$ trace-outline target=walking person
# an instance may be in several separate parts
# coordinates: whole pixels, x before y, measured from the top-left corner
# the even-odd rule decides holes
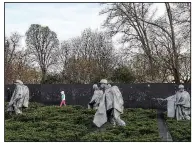
[[[62,100],[60,104],[60,106],[61,108],[64,103],[64,106],[66,106],[65,95],[64,91],[61,91],[61,100]]]

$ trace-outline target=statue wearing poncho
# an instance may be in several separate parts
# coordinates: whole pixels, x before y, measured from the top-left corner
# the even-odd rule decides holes
[[[175,102],[176,108],[176,116],[177,120],[190,120],[190,96],[188,92],[184,90],[184,86],[182,85],[179,86],[179,91],[177,92],[175,96],[176,96],[176,104]]]
[[[175,118],[178,120],[190,120],[190,96],[188,92],[186,91],[184,91],[184,87],[183,85],[179,85],[179,91],[177,91],[175,95],[170,96],[164,99],[160,98],[158,98],[158,100],[162,100],[167,101],[167,116],[171,118],[177,117]]]
[[[93,86],[94,92],[93,96],[91,100],[88,105],[88,109],[92,108],[97,110],[99,106],[100,102],[101,99],[103,95],[103,91],[98,88],[97,84],[94,84]]]
[[[121,92],[120,92],[118,87],[116,86],[111,87],[107,84],[107,80],[101,80],[101,89],[102,87],[105,91],[100,101],[100,103],[97,111],[94,117],[94,121],[93,119],[94,124],[98,127],[100,127],[105,123],[108,121],[110,121],[114,126],[117,124],[120,126],[125,126],[125,122],[124,121],[120,119],[120,114],[122,114],[124,109],[123,104],[124,104]]]
[[[15,112],[16,114],[20,114],[22,113],[21,108],[23,107],[27,108],[29,103],[29,91],[28,87],[24,85],[22,81],[18,80],[16,80],[15,84],[16,86],[10,101],[8,107],[7,111],[10,112],[16,111]]]

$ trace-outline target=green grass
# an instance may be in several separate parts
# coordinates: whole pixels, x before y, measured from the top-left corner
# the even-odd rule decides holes
[[[107,123],[100,129],[94,126],[92,122],[95,112],[94,110],[89,110],[83,107],[79,106],[69,106],[60,108],[59,106],[44,106],[40,104],[34,103],[30,103],[29,108],[24,110],[22,115],[14,115],[10,116],[5,111],[5,141],[150,141],[162,141],[159,137],[156,115],[156,110],[146,110],[138,108],[136,109],[125,109],[124,114],[120,117],[126,122],[127,126],[125,127],[113,127],[111,124]]]
[[[185,121],[187,120],[179,121],[175,120],[177,119],[167,118],[166,114],[165,113],[165,117],[168,128],[173,140],[174,141],[187,142],[191,142],[191,121]]]

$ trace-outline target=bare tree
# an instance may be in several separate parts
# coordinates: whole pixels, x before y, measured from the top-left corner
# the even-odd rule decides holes
[[[103,10],[100,14],[108,14],[108,16],[105,22],[104,21],[104,26],[108,28],[112,36],[118,33],[119,33],[123,34],[122,39],[122,43],[129,43],[128,50],[135,48],[136,49],[141,47],[143,51],[148,60],[150,65],[151,74],[151,78],[153,81],[154,77],[153,58],[150,44],[149,43],[148,30],[149,24],[144,22],[147,19],[151,20],[153,16],[153,14],[149,19],[149,10],[152,4],[150,3],[112,3],[114,4],[110,4],[110,6]]]
[[[47,71],[49,67],[57,62],[56,49],[57,49],[59,45],[59,41],[57,38],[57,34],[49,29],[49,27],[44,27],[40,25],[36,24],[32,24],[26,33],[26,43],[27,47],[31,54],[33,59],[38,63],[41,69],[42,73],[42,83],[46,81],[46,77]]]
[[[123,43],[128,42],[127,50],[138,49],[143,58],[149,66],[150,71],[145,73],[151,75],[151,81],[159,80],[155,77],[161,73],[166,76],[162,77],[164,82],[164,77],[169,76],[166,74],[172,74],[176,83],[180,82],[180,66],[179,56],[182,49],[184,45],[188,47],[190,42],[185,39],[189,39],[188,35],[189,31],[190,14],[189,9],[190,5],[175,4],[165,3],[166,10],[164,15],[156,19],[154,19],[155,12],[149,15],[150,6],[153,4],[143,3],[115,3],[111,4],[107,4],[110,5],[100,13],[103,14],[108,14],[104,26],[108,28],[112,36],[118,33],[123,34],[122,41]],[[185,13],[186,17],[178,17],[179,13]],[[182,25],[186,27],[187,31],[183,32],[181,29]],[[157,68],[157,65],[162,66],[162,68]],[[184,10],[181,9],[184,7]]]
[[[5,83],[8,84],[12,84],[16,79],[20,79],[25,83],[39,83],[40,72],[39,74],[36,70],[36,69],[29,66],[28,55],[27,51],[23,49],[19,49],[21,48],[20,45],[21,36],[16,32],[15,31],[8,39],[6,36],[5,43]]]
[[[57,53],[58,55],[59,64],[63,65],[62,66],[62,69],[60,70],[65,70],[65,66],[66,67],[70,57],[72,55],[72,51],[71,46],[69,41],[63,41],[58,49]]]
[[[166,11],[166,15],[158,19],[153,22],[146,21],[141,19],[141,18],[139,19],[155,27],[163,32],[164,37],[166,37],[166,41],[167,41],[164,45],[167,49],[169,53],[169,57],[172,57],[167,61],[170,63],[171,71],[174,77],[174,81],[177,83],[180,83],[180,75],[179,68],[180,70],[179,59],[179,54],[181,46],[180,43],[181,45],[180,39],[184,37],[179,37],[181,31],[179,29],[179,31],[177,30],[179,26],[180,25],[175,24],[175,19],[173,19],[174,15],[174,12],[178,10],[174,10],[174,5],[170,6],[170,3],[165,3]],[[189,18],[187,17],[186,17],[187,19]]]
[[[102,32],[97,31],[94,31],[90,29],[85,29],[79,37],[75,37],[67,41],[63,41],[59,50],[60,51],[58,57],[60,57],[60,62],[62,63],[63,71],[62,73],[64,77],[64,82],[67,81],[71,83],[88,83],[96,81],[103,77],[109,77],[109,72],[110,74],[113,64],[112,60],[113,58],[113,50],[112,41],[110,37],[106,34]]]
[[[13,73],[12,64],[16,56],[16,50],[20,45],[21,35],[16,32],[14,32],[14,34],[13,32],[9,38],[6,37],[5,40],[5,47],[4,49],[5,59],[4,63],[5,61],[5,83],[9,83],[13,81],[9,81],[12,79],[12,75],[15,73]]]
[[[172,74],[174,77],[175,82],[178,83],[180,82],[180,75],[182,74],[180,70],[182,62],[178,61],[182,58],[178,57],[180,56],[183,49],[188,49],[189,47],[189,34],[190,28],[188,22],[191,19],[187,16],[181,20],[178,16],[179,11],[183,11],[184,10],[179,10],[178,6],[182,3],[178,4],[178,2],[176,5],[174,4],[165,3],[166,9],[166,15],[165,15],[157,20],[153,23],[150,24],[155,27],[152,27],[151,30],[154,29],[152,33],[153,33],[153,40],[155,40],[151,43],[156,47],[156,52],[159,56],[164,62],[164,65],[161,66],[163,66],[170,70]],[[190,12],[186,10],[186,14],[184,15],[188,15],[191,13]],[[182,29],[183,25],[186,29]],[[178,20],[179,21],[181,22],[179,24]]]
[[[183,83],[190,83],[191,81],[191,63],[190,65],[191,61],[191,58],[190,53],[186,52],[181,55],[180,56],[180,61],[179,59],[181,67],[180,66],[181,80]]]

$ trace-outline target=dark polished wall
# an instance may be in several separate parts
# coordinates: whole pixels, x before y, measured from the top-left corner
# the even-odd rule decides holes
[[[64,89],[66,96],[66,103],[69,105],[81,105],[87,107],[87,105],[91,98],[93,94],[92,85],[90,84],[28,84],[27,86],[29,87],[30,93],[30,102],[37,102],[42,103],[48,105],[59,105],[60,103],[60,91]],[[162,103],[152,100],[152,98],[165,98],[172,95],[177,91],[178,85],[174,84],[166,83],[159,83],[149,84],[143,83],[145,84],[115,84],[119,87],[124,99],[124,104],[125,108],[152,108],[165,109],[166,107],[166,102]],[[5,85],[5,101],[9,101],[14,89],[14,85]],[[185,84],[185,88],[191,95],[191,84]],[[8,89],[9,87],[10,91],[6,89]]]

